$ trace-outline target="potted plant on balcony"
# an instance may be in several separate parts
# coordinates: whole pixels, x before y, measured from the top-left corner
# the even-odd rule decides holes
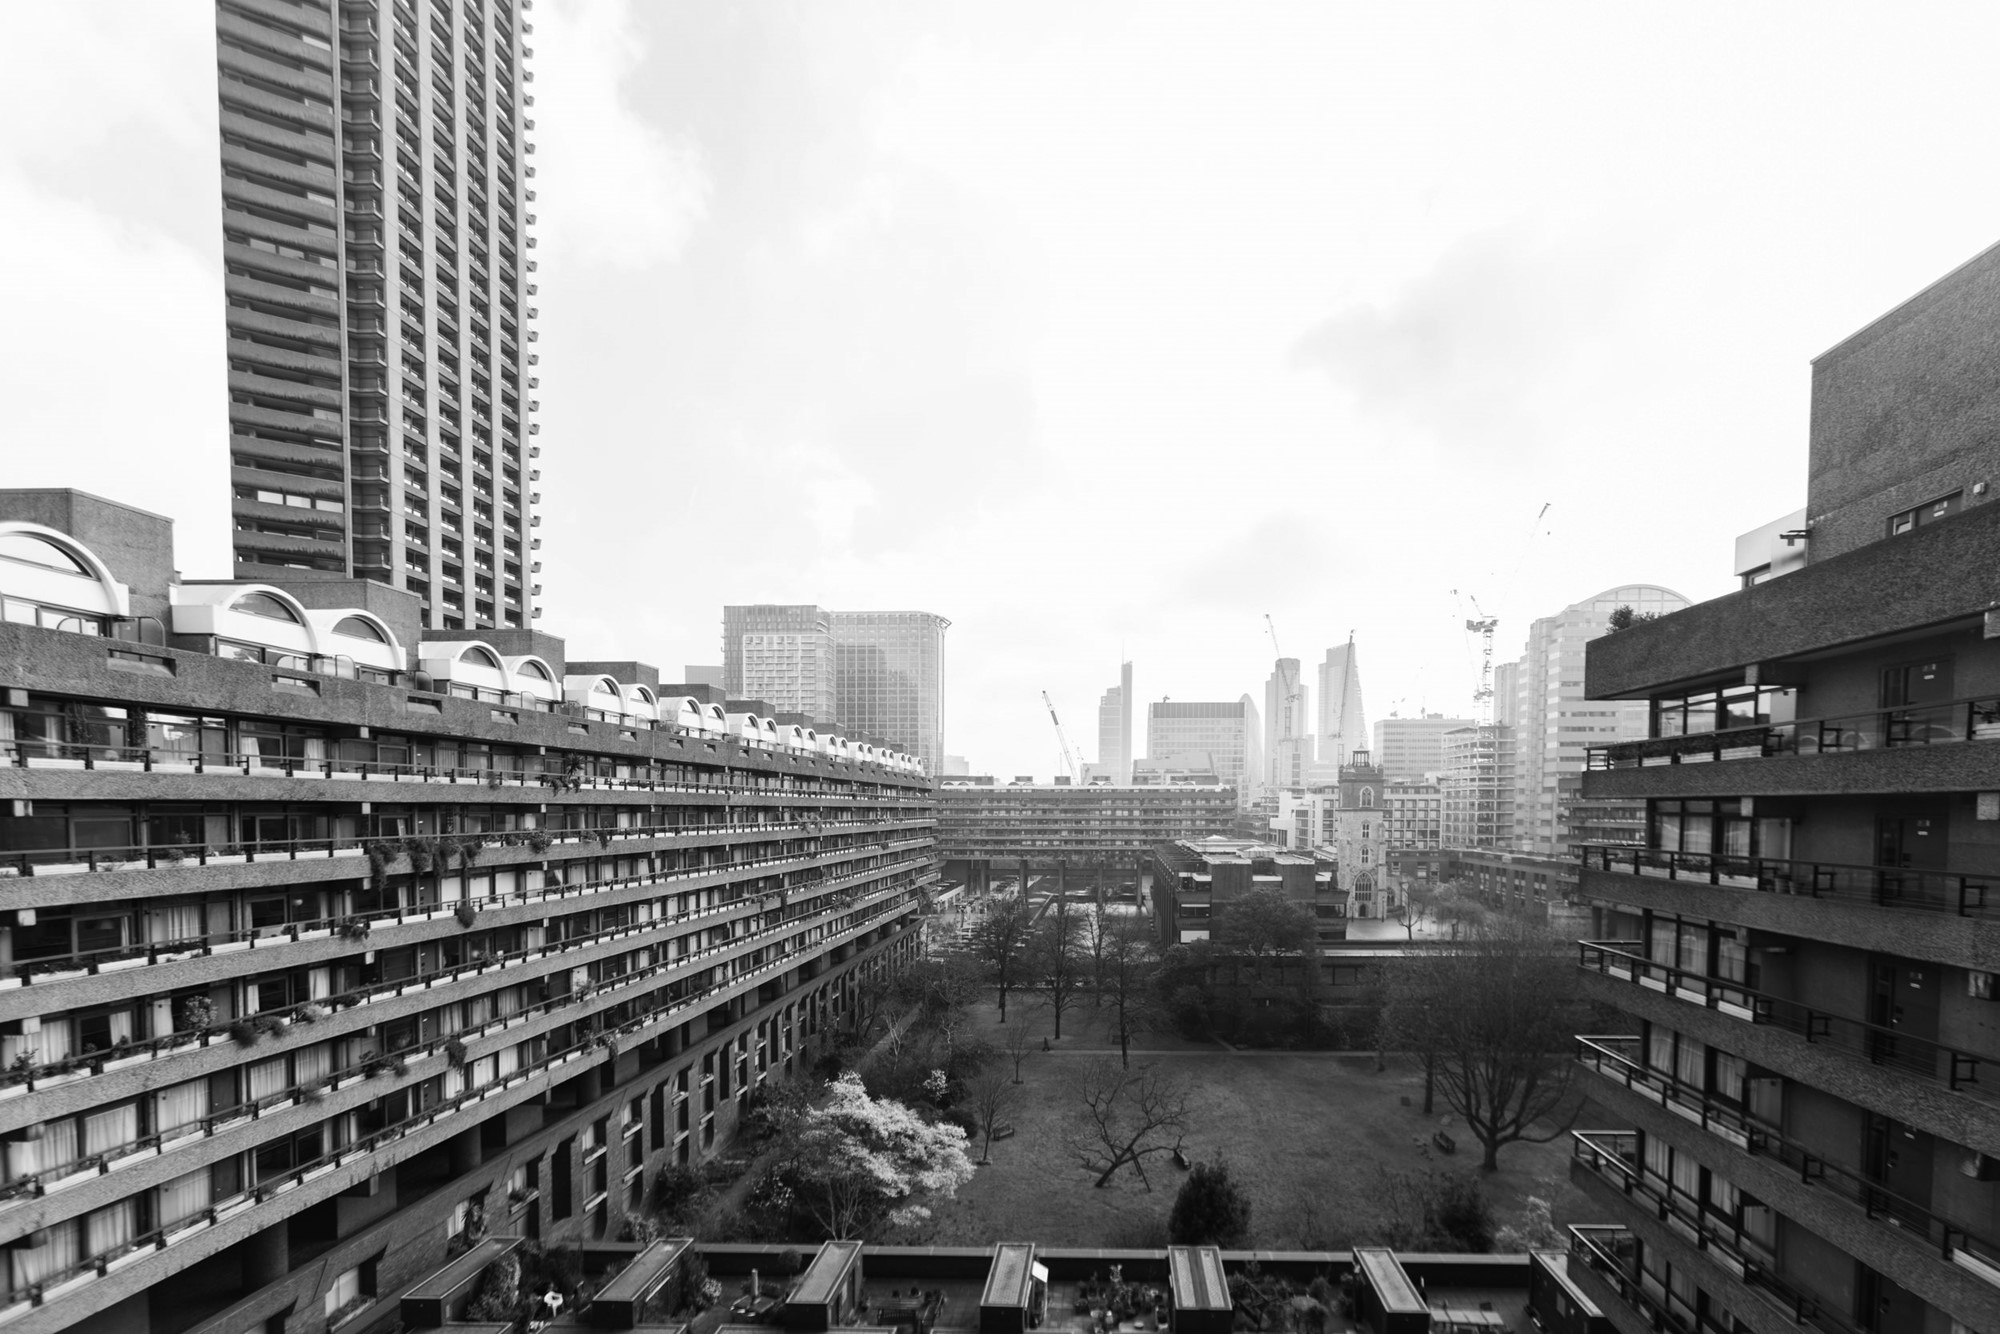
[[[205,1035],[213,1025],[215,1014],[215,1005],[210,997],[202,995],[184,997],[179,1003],[177,1019],[179,1029]]]
[[[547,851],[552,842],[552,837],[546,829],[536,828],[527,832],[527,843],[532,851],[539,854]]]
[[[445,1052],[448,1063],[452,1068],[462,1070],[467,1066],[468,1048],[464,1041],[455,1036],[445,1042]]]
[[[232,1022],[228,1029],[229,1036],[242,1047],[253,1047],[259,1039],[262,1031],[257,1025],[247,1018],[241,1018]]]
[[[470,901],[461,901],[456,908],[454,914],[461,927],[470,928],[474,925],[477,915],[477,910]]]
[[[368,918],[357,916],[349,916],[341,920],[337,930],[339,936],[343,939],[354,941],[366,938],[372,929],[372,924]]]
[[[375,840],[368,845],[366,853],[369,867],[371,888],[379,892],[386,887],[388,867],[397,850],[385,840]]]

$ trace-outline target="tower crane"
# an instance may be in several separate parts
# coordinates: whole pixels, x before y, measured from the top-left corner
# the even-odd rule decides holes
[[[1042,696],[1047,707],[1058,739],[1064,764],[1072,783],[1080,782],[1080,777],[1064,732],[1047,691],[1043,691]]]
[[[1284,656],[1275,631],[1275,625],[1269,613],[1265,613],[1267,628],[1278,660],[1282,661]],[[1300,676],[1294,678],[1293,683],[1294,688],[1284,701],[1288,706],[1302,697],[1302,671]]]

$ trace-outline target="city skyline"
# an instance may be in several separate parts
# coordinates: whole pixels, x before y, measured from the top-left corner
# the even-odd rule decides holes
[[[1055,772],[1040,691],[1083,721],[1114,663],[1130,657],[1144,676],[1135,699],[1232,699],[1262,682],[1272,656],[1261,615],[1272,613],[1287,652],[1315,662],[1353,629],[1368,646],[1370,714],[1467,711],[1476,669],[1450,589],[1469,589],[1501,623],[1497,653],[1515,654],[1532,620],[1612,583],[1657,582],[1700,600],[1730,589],[1729,541],[1800,504],[1809,359],[1989,244],[2000,185],[1954,167],[2000,145],[1972,55],[2000,42],[2000,14],[1942,11],[1886,29],[1857,8],[1730,13],[1725,43],[1699,21],[1659,24],[1589,6],[1536,11],[1509,37],[1479,10],[1443,26],[1407,14],[1277,6],[1221,24],[1141,21],[1142,10],[899,11],[848,24],[839,5],[781,17],[544,0],[533,10],[541,435],[545,630],[663,662],[708,660],[719,602],[937,607],[955,621],[948,696],[983,703],[950,742],[984,770]],[[44,56],[5,95],[21,132],[0,149],[0,198],[21,301],[51,313],[0,359],[34,448],[12,463],[18,485],[68,485],[86,457],[178,521],[193,569],[230,569],[225,340],[213,15],[204,6],[29,5],[16,34]],[[1109,495],[1133,513],[1171,513],[1224,439],[1236,457],[1203,477],[1217,521],[1159,559],[1125,561],[1066,593],[1076,543]],[[633,538],[665,524],[694,597],[631,599],[609,578]],[[113,394],[67,350],[110,326],[153,349]],[[721,488],[754,476],[755,511],[798,516],[749,531]],[[1415,532],[1393,499],[1419,475],[1444,476]],[[1671,123],[1656,114],[1693,69],[1716,94]],[[1311,494],[1367,497],[1324,543]],[[1684,463],[1631,506],[1634,470],[1669,449]],[[1584,142],[1556,132],[1582,99],[1596,108]],[[1155,276],[1194,255],[1193,282],[1168,295]],[[1910,92],[1857,104],[1839,91],[1862,83]],[[1606,49],[1652,52],[1628,71],[1591,58]],[[797,97],[779,107],[749,92],[775,78]],[[1719,496],[1695,480],[1727,468],[1735,482]],[[1179,207],[1191,171],[1211,205]],[[126,394],[151,402],[147,430],[136,430]],[[1490,390],[1493,430],[1467,413]],[[1498,40],[1520,63],[1480,58]]]

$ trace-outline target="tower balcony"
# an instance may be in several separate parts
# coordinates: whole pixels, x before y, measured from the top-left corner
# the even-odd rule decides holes
[[[1996,949],[1995,931],[2000,925],[2000,877],[1989,873],[1675,852],[1624,845],[1590,844],[1579,847],[1581,894],[1630,908],[1727,922],[1869,950],[1883,950],[1970,968],[1989,969]]]

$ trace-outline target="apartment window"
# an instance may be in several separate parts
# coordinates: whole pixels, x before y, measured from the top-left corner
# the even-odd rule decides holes
[[[1956,512],[1963,507],[1963,492],[1954,492],[1948,495],[1928,502],[1891,516],[1887,522],[1888,535],[1893,536],[1903,534]]]
[[[344,1320],[373,1303],[377,1290],[378,1255],[338,1275],[329,1287],[324,1300],[324,1313],[330,1327],[339,1325]]]

